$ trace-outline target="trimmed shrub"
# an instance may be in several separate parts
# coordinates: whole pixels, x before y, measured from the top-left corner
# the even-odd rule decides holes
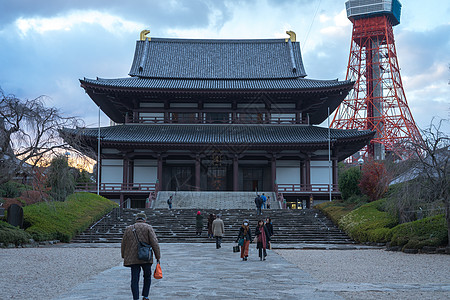
[[[403,247],[403,249],[420,249],[426,246],[445,246],[448,242],[448,234],[446,221],[443,214],[437,216],[431,217],[407,223],[401,224],[392,229],[391,245]]]
[[[37,241],[57,239],[63,242],[68,242],[77,234],[88,228],[90,224],[97,220],[112,209],[117,206],[117,204],[103,197],[89,193],[76,193],[71,195],[63,202],[56,202],[40,203],[24,207],[24,221],[27,232]]]
[[[361,177],[361,172],[358,167],[352,167],[345,171],[339,176],[338,185],[343,200],[348,200],[351,196],[356,195],[361,195],[361,193],[360,189],[358,185]]]
[[[15,227],[5,222],[1,221],[0,222],[0,243],[9,244],[9,243],[17,245],[24,243],[28,243],[31,238],[31,235],[29,234],[17,227]]]
[[[341,228],[353,239],[360,242],[388,242],[390,237],[389,229],[392,228],[398,224],[397,219],[385,211],[383,207],[385,200],[381,200],[375,201],[364,205],[352,211],[341,218],[338,222],[339,227]]]

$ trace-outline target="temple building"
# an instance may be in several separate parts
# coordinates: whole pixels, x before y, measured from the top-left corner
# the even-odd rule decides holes
[[[129,77],[110,79],[81,79],[81,86],[92,99],[111,120],[113,125],[100,128],[65,129],[62,135],[80,135],[84,145],[98,152],[98,135],[100,130],[100,192],[122,202],[129,197],[133,198],[133,207],[142,207],[151,192],[155,196],[158,191],[269,191],[284,195],[288,202],[294,199],[327,199],[329,194],[340,195],[337,186],[337,163],[357,151],[369,142],[374,135],[372,131],[341,130],[318,127],[328,116],[328,111],[334,111],[352,88],[354,83],[349,81],[307,79],[301,55],[300,45],[292,31],[287,39],[265,39],[241,40],[149,38],[144,30],[137,42]]]

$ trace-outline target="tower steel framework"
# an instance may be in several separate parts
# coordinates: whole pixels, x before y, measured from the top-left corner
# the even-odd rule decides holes
[[[377,131],[374,139],[363,149],[361,154],[376,159],[385,159],[385,152],[392,153],[399,158],[404,159],[409,157],[414,153],[412,145],[416,145],[422,141],[420,133],[416,126],[410,110],[408,106],[401,79],[394,38],[393,26],[400,24],[400,12],[401,4],[396,0],[352,0],[346,2],[347,15],[353,24],[352,39],[349,58],[346,79],[355,81],[354,88],[337,109],[330,127],[344,129],[367,129]]]

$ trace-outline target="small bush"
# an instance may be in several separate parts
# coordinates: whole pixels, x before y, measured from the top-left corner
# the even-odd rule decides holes
[[[27,243],[31,239],[31,235],[22,230],[7,223],[2,221],[0,221],[0,243],[8,244],[10,243],[18,245],[18,244]]]
[[[21,193],[25,188],[25,186],[24,185],[13,181],[9,181],[0,185],[0,197],[11,198],[19,197]]]
[[[24,207],[24,220],[26,231],[31,234],[36,241],[56,239],[60,240],[64,242],[68,242],[77,234],[88,228],[90,224],[97,220],[112,209],[117,206],[117,204],[103,197],[94,194],[86,193],[76,193],[71,195],[63,202],[56,202],[40,203]]]
[[[440,215],[402,224],[401,224],[392,229],[392,233],[391,246],[398,246],[409,249],[419,249],[425,246],[445,246],[448,242],[448,237],[446,219],[445,221],[444,215]]]
[[[358,167],[352,167],[345,171],[339,176],[338,185],[343,200],[347,200],[349,198],[354,195],[361,195],[361,193],[360,189],[358,185],[361,177],[361,172]]]

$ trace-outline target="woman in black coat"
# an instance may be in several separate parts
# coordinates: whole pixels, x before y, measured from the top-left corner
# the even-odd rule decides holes
[[[267,256],[266,250],[269,245],[270,237],[269,233],[266,227],[263,220],[259,220],[257,226],[255,230],[255,234],[257,237],[257,249],[259,249],[259,254],[260,260],[266,260],[265,256]]]
[[[249,245],[251,241],[252,237],[251,236],[251,230],[249,226],[249,222],[248,220],[244,220],[242,225],[240,228],[238,236],[236,240],[236,242],[238,242],[241,247],[241,257],[243,261],[247,261],[249,249]]]

